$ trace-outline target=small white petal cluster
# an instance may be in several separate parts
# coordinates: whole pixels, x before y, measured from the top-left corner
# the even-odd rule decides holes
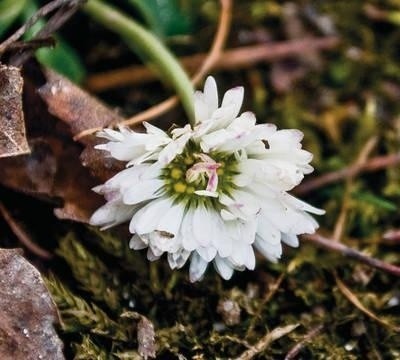
[[[147,258],[154,261],[166,253],[171,268],[180,268],[190,259],[190,280],[196,281],[202,278],[210,261],[224,279],[230,279],[234,270],[255,269],[255,248],[270,261],[277,261],[282,253],[282,242],[294,247],[298,246],[298,234],[315,232],[318,224],[309,213],[320,214],[324,212],[286,193],[300,183],[305,175],[314,170],[310,165],[312,154],[302,149],[301,142],[303,135],[299,130],[277,130],[273,124],[257,124],[254,114],[250,112],[239,114],[243,99],[243,87],[237,87],[226,92],[220,106],[215,80],[210,76],[205,83],[204,93],[199,91],[194,94],[195,116],[195,126],[174,129],[171,133],[167,133],[149,124],[144,124],[147,133],[138,133],[123,127],[116,131],[107,129],[97,134],[109,141],[96,147],[107,152],[116,159],[127,162],[127,168],[93,190],[105,196],[107,203],[92,215],[91,224],[107,228],[130,220],[129,230],[133,235],[129,246],[136,250],[147,248]]]

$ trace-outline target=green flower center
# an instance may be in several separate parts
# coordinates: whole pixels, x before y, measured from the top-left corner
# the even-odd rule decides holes
[[[214,176],[217,175],[217,183],[215,191],[218,195],[225,194],[229,195],[236,187],[233,182],[233,177],[238,174],[237,166],[238,162],[233,154],[229,154],[222,152],[211,152],[207,154],[203,153],[197,144],[189,143],[184,150],[181,155],[176,156],[174,160],[163,169],[160,177],[165,184],[162,190],[166,195],[172,198],[177,202],[183,202],[188,206],[195,206],[202,204],[209,206],[218,207],[218,199],[214,197],[196,194],[196,192],[206,190],[210,182],[211,172],[214,172]],[[213,170],[196,170],[205,167]],[[209,163],[204,163],[205,159],[209,159]]]

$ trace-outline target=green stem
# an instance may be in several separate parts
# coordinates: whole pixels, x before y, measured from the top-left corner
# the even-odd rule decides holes
[[[167,80],[175,89],[189,118],[191,124],[193,124],[194,118],[193,93],[194,89],[189,78],[177,60],[165,46],[156,37],[135,21],[116,9],[99,0],[89,0],[87,4],[83,7],[84,11],[93,19],[112,31],[117,33],[129,43],[132,43],[150,59]]]

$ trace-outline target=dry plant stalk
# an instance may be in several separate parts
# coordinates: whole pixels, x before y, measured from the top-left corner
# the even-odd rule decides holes
[[[311,329],[304,337],[302,340],[289,350],[284,359],[285,360],[292,360],[296,359],[299,353],[303,348],[306,344],[308,342],[321,333],[324,328],[324,325],[320,324]]]
[[[371,267],[378,269],[396,276],[400,278],[400,267],[392,264],[387,263],[378,259],[371,257],[353,248],[347,246],[341,243],[337,242],[332,239],[327,238],[317,233],[313,234],[307,234],[302,236],[302,239],[305,240],[325,249],[340,253],[344,256],[357,260]]]
[[[254,345],[250,348],[241,354],[236,360],[251,360],[256,356],[263,352],[268,348],[271,343],[286,335],[296,329],[300,324],[292,324],[282,327],[278,327],[268,333],[262,338]]]
[[[52,258],[53,256],[52,254],[35,243],[28,234],[17,222],[11,215],[4,205],[0,201],[0,213],[4,219],[7,223],[14,234],[23,245],[30,251],[37,256],[43,259],[47,260]]]
[[[252,45],[226,50],[221,53],[209,70],[217,71],[222,70],[236,70],[245,68],[249,68],[261,62],[271,62],[283,59],[298,54],[314,50],[329,50],[335,48],[341,41],[336,37],[314,38],[309,38],[292,40],[273,43]],[[156,73],[149,68],[144,66],[130,66],[128,67],[95,74],[88,77],[86,84],[89,89],[96,92],[99,92],[123,86],[143,84],[157,80]],[[189,73],[194,73],[209,55],[204,53],[179,58],[182,65]]]
[[[293,193],[297,195],[302,195],[310,193],[312,191],[330,184],[336,183],[354,175],[354,171],[357,170],[358,173],[379,171],[380,170],[394,166],[400,164],[400,153],[395,153],[371,158],[367,161],[361,166],[353,164],[340,170],[330,172],[314,178],[305,182],[296,188],[294,189]]]

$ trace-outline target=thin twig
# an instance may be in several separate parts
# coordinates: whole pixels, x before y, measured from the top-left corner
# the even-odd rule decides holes
[[[53,255],[49,252],[47,250],[43,249],[38,245],[32,241],[30,237],[16,221],[11,215],[4,205],[0,201],[0,212],[2,216],[7,223],[14,234],[24,246],[28,249],[34,254],[46,260],[51,259]]]
[[[226,50],[222,52],[211,68],[212,71],[227,70],[234,70],[252,67],[258,63],[263,62],[270,62],[280,60],[295,55],[311,51],[320,50],[327,50],[335,48],[339,43],[338,37],[323,37],[321,38],[308,38],[272,43],[252,45]],[[91,91],[99,92],[128,85],[139,85],[157,80],[157,73],[148,67],[140,65],[141,66],[131,66],[123,68],[95,74],[88,77],[86,85]],[[180,58],[181,65],[190,73],[194,73],[205,61],[208,53],[201,53]]]
[[[265,351],[271,343],[286,335],[291,332],[299,326],[299,324],[292,324],[282,327],[275,328],[275,329],[268,333],[249,349],[242,353],[236,360],[251,360],[257,355]]]
[[[286,273],[282,273],[270,287],[269,290],[264,296],[262,300],[257,309],[256,313],[253,317],[250,323],[246,332],[246,337],[248,337],[254,329],[254,328],[256,324],[257,320],[261,318],[261,314],[263,310],[264,310],[267,303],[269,303],[279,289],[282,282],[285,277]]]
[[[317,189],[333,183],[336,183],[354,175],[354,173],[372,172],[384,169],[393,166],[400,164],[400,153],[386,155],[374,157],[370,159],[363,165],[359,167],[358,165],[352,165],[337,171],[330,172],[314,178],[305,182],[293,190],[293,193],[297,195],[303,195]]]
[[[305,344],[309,342],[311,339],[320,334],[323,329],[324,329],[324,325],[320,324],[311,329],[304,337],[302,340],[289,350],[284,359],[285,360],[292,360],[296,358],[300,351],[304,348]]]
[[[0,54],[2,54],[11,44],[15,42],[28,30],[34,25],[42,18],[57,9],[65,6],[69,6],[74,7],[78,4],[82,2],[82,0],[55,0],[45,5],[41,8],[23,25],[15,32],[8,38],[0,44]]]
[[[50,37],[47,38],[35,39],[27,41],[18,41],[13,43],[8,46],[8,50],[10,51],[30,49],[31,50],[35,50],[42,47],[54,47],[56,43],[54,38]]]
[[[239,344],[243,346],[248,349],[252,347],[251,346],[247,341],[232,335],[224,334],[225,335],[220,335],[218,336],[218,340],[216,341],[210,340],[214,343],[218,343],[224,341],[230,341],[228,342]]]
[[[231,22],[231,14],[232,0],[220,0],[221,6],[221,12],[218,29],[210,51],[199,71],[192,77],[192,83],[195,85],[206,75],[219,57],[225,43]],[[168,99],[124,121],[111,125],[112,127],[117,125],[132,126],[154,118],[163,114],[173,108],[178,102],[177,96],[173,96]],[[91,128],[93,129],[88,129],[81,132],[74,137],[75,142],[81,138],[92,134],[102,129],[100,128]]]
[[[312,234],[308,234],[302,235],[302,239],[310,242],[320,247],[340,253],[344,256],[357,260],[371,267],[378,269],[396,276],[400,278],[400,267],[366,255],[359,251],[355,249],[333,240],[325,237],[317,233]]]
[[[372,319],[385,326],[397,332],[399,332],[400,331],[400,327],[397,327],[390,323],[380,318],[370,310],[364,306],[355,294],[341,281],[336,272],[334,272],[334,275],[336,283],[341,293],[356,307],[365,314]]]
[[[40,40],[46,38],[50,36],[63,26],[66,21],[71,17],[86,0],[67,0],[61,1],[56,12],[46,23],[35,36],[33,39],[36,40]],[[34,49],[29,49],[14,55],[10,60],[10,64],[18,67],[23,65],[25,61],[29,59],[32,55],[34,53]],[[34,16],[39,13],[39,15],[43,7],[37,11],[37,12]],[[57,0],[53,1],[56,2]],[[40,16],[43,17],[44,15]]]

